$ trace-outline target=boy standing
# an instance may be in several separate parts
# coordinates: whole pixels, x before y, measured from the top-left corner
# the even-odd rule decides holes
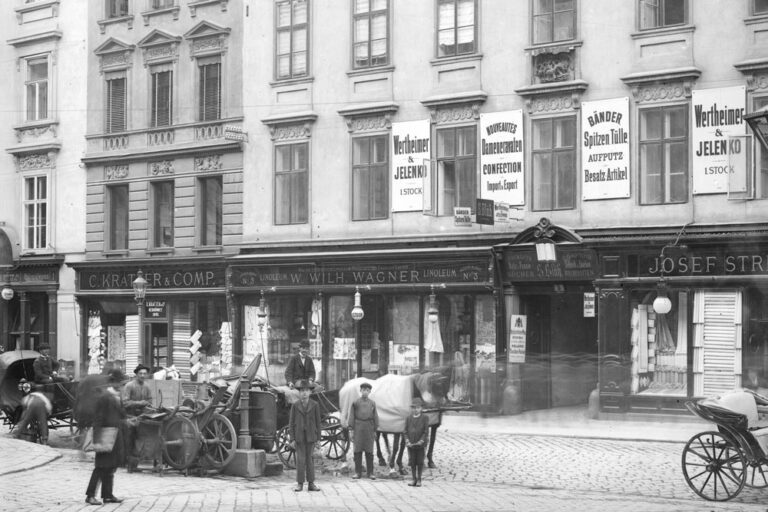
[[[296,453],[297,486],[293,491],[298,492],[302,491],[305,475],[308,483],[308,491],[317,491],[321,490],[314,484],[313,446],[320,440],[321,422],[319,407],[317,403],[309,399],[310,392],[314,386],[306,380],[299,380],[295,387],[299,390],[300,400],[292,405],[289,418],[289,430],[292,446]]]
[[[411,467],[413,480],[408,486],[421,486],[422,474],[424,463],[425,446],[428,440],[429,420],[422,412],[423,401],[419,398],[413,398],[411,406],[411,415],[406,419],[405,436],[406,444],[409,454],[409,463]]]
[[[352,479],[360,479],[362,475],[362,455],[365,451],[367,476],[371,479],[376,479],[373,470],[373,445],[376,431],[379,425],[378,416],[375,402],[369,398],[372,387],[370,383],[364,382],[360,386],[361,397],[354,401],[349,416],[349,425],[353,432],[354,448],[354,460],[356,473]]]

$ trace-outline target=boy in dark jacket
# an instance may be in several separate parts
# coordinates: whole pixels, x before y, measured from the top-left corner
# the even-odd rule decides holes
[[[364,382],[360,385],[361,397],[354,401],[349,416],[349,426],[353,433],[355,473],[352,479],[359,479],[362,475],[362,456],[365,452],[367,475],[369,479],[375,479],[373,467],[373,449],[375,438],[375,434],[378,429],[379,420],[375,402],[368,397],[373,387],[370,383]]]
[[[313,446],[320,440],[321,426],[320,410],[317,403],[308,398],[313,387],[307,380],[300,380],[296,386],[300,394],[300,400],[292,405],[289,418],[289,429],[291,442],[296,454],[297,486],[293,491],[300,492],[303,488],[303,484],[305,480],[305,475],[308,483],[308,491],[317,491],[321,490],[314,484]]]
[[[426,415],[422,414],[423,401],[419,398],[413,398],[411,406],[411,414],[406,421],[405,434],[405,439],[409,454],[409,463],[411,467],[413,480],[408,486],[421,486],[422,474],[424,463],[425,447],[428,441],[429,421]]]

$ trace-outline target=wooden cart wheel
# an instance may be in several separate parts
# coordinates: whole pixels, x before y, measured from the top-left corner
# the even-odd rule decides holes
[[[350,444],[348,430],[343,427],[339,418],[335,416],[327,416],[322,419],[321,426],[321,448],[326,458],[334,460],[339,460],[345,458]]]
[[[743,488],[747,479],[746,462],[744,455],[739,448],[718,432],[711,431],[698,434],[690,439],[683,450],[682,459],[682,469],[687,483],[696,494],[709,501],[727,501],[738,495]]]
[[[748,463],[746,470],[746,478],[745,485],[754,488],[764,488],[768,487],[768,461],[763,460],[761,463],[753,462]]]
[[[186,470],[196,459],[200,450],[200,435],[195,424],[189,418],[182,416],[175,416],[163,423],[161,434],[162,444],[163,458],[166,464],[177,470]]]
[[[289,430],[287,426],[284,426],[277,431],[275,443],[277,447],[277,453],[279,458],[287,469],[296,469],[296,460],[295,451],[291,444],[292,439],[291,439]]]
[[[203,446],[203,456],[209,466],[217,470],[223,469],[235,456],[237,445],[237,434],[235,429],[230,420],[224,416],[218,413],[214,413],[211,417],[207,424],[202,427],[201,431]]]

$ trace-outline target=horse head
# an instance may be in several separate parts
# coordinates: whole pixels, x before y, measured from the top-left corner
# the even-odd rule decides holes
[[[420,375],[416,382],[418,390],[423,400],[428,404],[440,404],[446,401],[449,388],[449,378],[441,373],[435,372],[427,372]]]

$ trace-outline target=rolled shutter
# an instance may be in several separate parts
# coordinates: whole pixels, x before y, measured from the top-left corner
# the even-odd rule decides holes
[[[719,395],[741,385],[741,293],[737,291],[710,291],[702,290],[695,293],[694,304],[694,396],[708,396]]]

